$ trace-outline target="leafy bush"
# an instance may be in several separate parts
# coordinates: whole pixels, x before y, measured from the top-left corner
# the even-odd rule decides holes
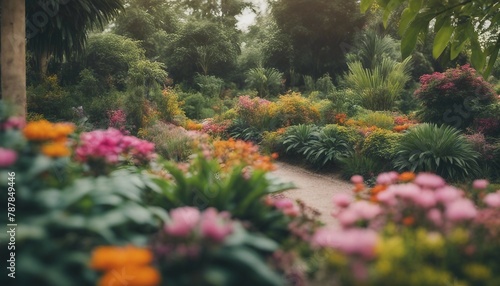
[[[277,116],[280,126],[288,126],[302,124],[308,124],[313,123],[318,121],[320,117],[320,113],[314,103],[310,101],[306,98],[302,97],[300,93],[296,93],[292,92],[292,93],[286,95],[280,96],[277,102]]]
[[[363,146],[361,152],[362,154],[375,160],[379,160],[383,162],[388,162],[393,159],[396,155],[397,150],[399,142],[403,136],[401,134],[386,130],[378,129],[368,135],[364,141]]]
[[[332,93],[335,89],[335,87],[332,81],[332,79],[331,77],[328,73],[317,79],[316,84],[316,90],[320,91],[323,95],[327,95]]]
[[[286,131],[284,135],[283,142],[284,147],[286,147],[286,152],[294,154],[303,154],[305,148],[307,148],[308,144],[318,136],[319,128],[314,125],[309,125],[299,124],[301,125],[290,126]]]
[[[182,122],[186,120],[185,114],[181,107],[183,103],[179,98],[178,92],[170,88],[163,89],[162,96],[158,103],[158,110],[160,111],[162,119],[168,122],[174,122],[178,123]]]
[[[43,82],[35,87],[31,86],[27,88],[27,106],[28,112],[41,114],[46,118],[50,120],[67,120],[71,118],[71,107],[75,105],[74,99],[70,96],[68,92],[61,87],[57,75],[49,76],[43,79]]]
[[[395,121],[394,123],[394,118],[390,115],[386,113],[382,112],[367,112],[363,113],[357,117],[362,125],[369,126],[376,126],[376,127],[388,130],[392,130],[394,127]]]
[[[245,81],[247,84],[248,88],[254,89],[258,91],[258,95],[262,97],[274,96],[278,94],[280,90],[282,84],[283,76],[284,74],[273,68],[253,68],[247,72]]]
[[[351,154],[353,150],[351,145],[345,140],[341,138],[336,136],[337,132],[328,132],[328,130],[322,129],[317,136],[307,143],[302,152],[306,159],[308,161],[317,167],[322,167],[327,164],[331,164],[339,161],[343,158],[347,157]]]
[[[361,143],[364,139],[363,137],[356,129],[335,124],[329,124],[324,127],[323,130],[324,133],[329,135],[330,136],[338,137],[340,139],[347,142],[348,144],[354,148]]]
[[[194,79],[195,84],[198,86],[201,93],[204,96],[212,98],[217,98],[221,95],[224,85],[224,81],[221,79],[214,76],[212,76],[197,74]]]
[[[477,74],[475,70],[468,65],[465,65],[460,67],[448,70],[443,73],[436,72],[432,74],[423,75],[420,79],[420,88],[415,91],[415,96],[422,102],[422,108],[419,112],[422,121],[439,124],[446,124],[464,130],[469,127],[480,112],[488,105],[497,101],[495,93],[490,84]]]
[[[236,105],[236,111],[238,114],[239,123],[243,128],[252,127],[259,131],[266,130],[271,130],[275,128],[278,124],[276,117],[277,107],[275,103],[259,97],[251,98],[248,96],[240,96]]]
[[[464,180],[476,176],[480,171],[478,162],[479,154],[467,140],[457,129],[446,125],[438,126],[434,124],[422,124],[409,130],[409,132],[403,136],[400,142],[394,164],[397,169],[402,170],[433,172],[443,177],[456,181]]]
[[[154,143],[155,144],[157,153],[167,160],[172,160],[178,162],[187,161],[188,157],[194,153],[194,145],[193,138],[183,128],[168,124],[158,121],[153,126],[145,128],[141,133],[144,134],[144,138]]]
[[[275,153],[273,152],[281,153],[285,151],[283,148],[284,132],[283,128],[282,130],[272,131],[267,131],[263,132],[262,137],[262,142],[261,140],[260,145],[262,148],[263,152],[268,153]]]
[[[182,108],[188,118],[193,119],[203,119],[202,115],[202,111],[206,104],[206,100],[204,96],[200,93],[197,93],[193,94],[186,94],[183,98],[183,103]]]
[[[378,161],[367,156],[359,153],[355,153],[351,156],[346,158],[341,159],[340,162],[342,167],[341,172],[343,179],[349,179],[355,175],[361,175],[367,180],[374,178],[378,174],[382,171],[384,166]]]
[[[409,70],[410,68],[410,57],[400,63],[388,58],[384,57],[381,62],[372,69],[366,68],[359,61],[348,63],[349,71],[345,79],[348,86],[356,92],[356,97],[360,105],[371,110],[392,110],[395,105],[396,101],[399,97],[405,86],[406,82],[410,80]]]

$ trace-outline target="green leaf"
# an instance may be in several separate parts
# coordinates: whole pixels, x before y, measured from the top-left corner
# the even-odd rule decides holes
[[[466,27],[465,25],[461,25],[456,28],[454,33],[453,36],[453,40],[451,40],[450,59],[452,60],[456,58],[460,53],[463,49],[468,39],[466,31]]]
[[[399,25],[399,35],[403,35],[407,28],[410,23],[414,20],[417,13],[409,8],[405,8],[402,13],[401,15],[401,19]]]
[[[455,27],[451,26],[451,21],[452,20],[448,19],[447,20],[443,22],[443,24],[437,33],[434,40],[433,51],[433,56],[434,58],[438,58],[442,53],[448,44],[453,33]]]
[[[361,0],[360,5],[360,7],[361,13],[365,13],[372,5],[374,1],[375,0]]]
[[[409,9],[415,12],[418,12],[421,8],[423,4],[423,0],[409,0]]]

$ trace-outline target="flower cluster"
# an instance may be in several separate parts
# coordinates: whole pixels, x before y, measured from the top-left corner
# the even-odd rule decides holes
[[[220,136],[226,132],[230,124],[230,121],[216,122],[212,119],[208,119],[204,121],[203,120],[201,131],[208,134],[215,136]]]
[[[118,110],[109,110],[107,113],[109,120],[109,128],[112,128],[120,130],[123,134],[128,134],[128,131],[126,129],[127,117],[125,112],[121,109],[116,109]]]
[[[344,125],[346,123],[347,119],[347,114],[343,113],[339,113],[335,115],[335,120],[334,122],[339,125]]]
[[[195,131],[199,131],[203,129],[203,125],[201,123],[197,123],[191,120],[187,120],[185,128],[187,129],[185,130]]]
[[[275,169],[272,159],[277,157],[277,153],[270,156],[265,156],[260,154],[258,146],[250,142],[246,142],[241,140],[236,140],[232,139],[226,140],[220,140],[213,142],[213,149],[209,155],[218,159],[223,169],[226,170],[242,165],[249,166],[254,169],[267,171],[271,171]]]
[[[496,118],[476,118],[473,123],[473,128],[478,132],[483,134],[492,136],[496,134],[500,133],[500,120]]]
[[[160,284],[161,277],[159,272],[150,265],[153,259],[152,253],[147,249],[130,246],[123,247],[107,246],[101,246],[94,249],[90,264],[91,269],[106,272],[100,279],[98,285],[106,286],[111,285],[118,285],[121,283],[132,286],[155,286]]]
[[[123,134],[117,129],[110,128],[106,130],[99,130],[83,133],[80,136],[80,141],[79,145],[76,149],[76,159],[82,162],[97,161],[103,161],[108,164],[115,164],[124,159],[132,159],[136,163],[147,162],[155,157],[154,148],[155,147],[153,143],[139,139],[133,136],[128,136]]]
[[[40,120],[38,121],[29,122],[23,129],[24,137],[30,141],[41,145],[41,150],[44,155],[55,158],[69,156],[71,152],[68,146],[68,141],[67,137],[74,132],[75,126],[70,123],[52,123],[46,120]]]
[[[267,100],[259,97],[250,98],[250,96],[240,96],[236,105],[236,111],[240,120],[247,125],[254,127],[260,130],[269,128],[269,123],[276,115],[276,103]]]
[[[0,168],[3,168],[8,167],[12,165],[17,161],[18,155],[16,151],[11,149],[3,148],[0,147]]]
[[[202,212],[198,209],[193,207],[181,207],[170,211],[170,222],[166,223],[162,232],[153,247],[156,254],[167,259],[189,257],[196,258],[203,247],[202,244],[220,244],[224,242],[226,238],[233,233],[233,223],[228,212],[218,212],[215,208],[210,208]]]

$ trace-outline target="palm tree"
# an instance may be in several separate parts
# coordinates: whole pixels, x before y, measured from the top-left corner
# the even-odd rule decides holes
[[[34,55],[37,60],[42,76],[45,72],[47,67],[48,60],[52,55],[58,60],[80,54],[83,50],[89,31],[98,28],[103,29],[105,24],[114,18],[123,8],[123,0],[81,0],[77,1],[61,0],[44,0],[42,1],[26,0],[27,32],[27,47]]]

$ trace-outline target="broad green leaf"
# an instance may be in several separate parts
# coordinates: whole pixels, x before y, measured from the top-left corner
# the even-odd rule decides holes
[[[452,60],[456,58],[460,53],[463,49],[468,39],[466,31],[466,27],[465,25],[461,25],[456,28],[454,33],[453,36],[453,40],[451,40],[450,59]]]
[[[423,0],[410,0],[409,3],[409,9],[415,12],[417,12],[421,9],[423,2]]]
[[[490,56],[487,67],[483,73],[484,78],[489,76],[498,57],[498,53],[500,52],[500,40],[498,41],[497,41],[496,45],[491,47],[492,49],[488,53]]]
[[[478,70],[482,70],[486,62],[486,56],[484,52],[483,52],[480,44],[477,38],[477,35],[473,35],[469,34],[471,38],[471,53],[472,51],[471,58],[471,62],[474,67]]]
[[[372,5],[374,1],[375,0],[361,0],[360,5],[360,7],[361,13],[365,13]]]
[[[437,33],[434,40],[433,51],[433,56],[434,58],[438,58],[442,53],[448,44],[455,28],[451,26],[451,20],[449,19],[442,23],[443,24]]]
[[[417,15],[417,12],[410,10],[412,9],[406,8],[402,11],[401,18],[399,25],[399,35],[403,35],[407,28],[410,23],[414,20],[416,15]]]

